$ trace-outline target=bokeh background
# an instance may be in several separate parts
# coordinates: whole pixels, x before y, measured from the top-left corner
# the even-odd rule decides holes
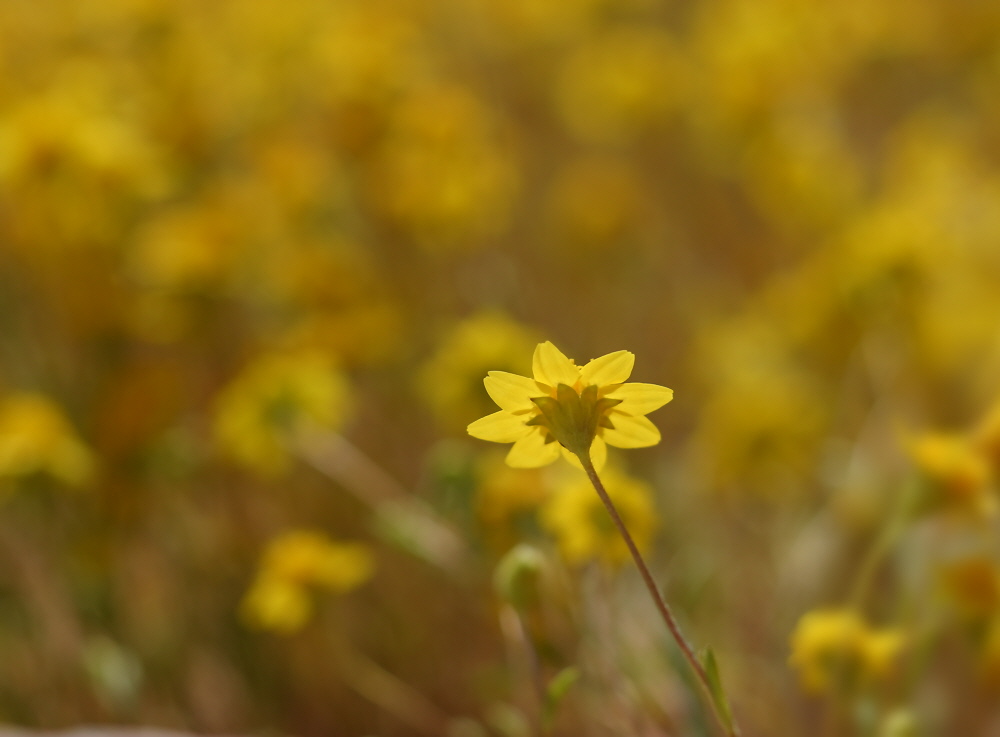
[[[481,382],[488,369],[528,373],[533,345],[548,338],[580,362],[621,348],[636,352],[635,380],[672,386],[676,401],[651,416],[665,436],[660,446],[612,456],[607,481],[691,639],[714,648],[734,709],[748,735],[1000,735],[1000,580],[995,479],[1000,448],[1000,5],[986,0],[217,0],[1,0],[0,34],[0,720],[45,730],[95,722],[249,734],[489,737],[715,734],[712,717],[581,474],[568,466],[521,472],[503,466],[503,449],[465,436],[466,424],[493,410]]]

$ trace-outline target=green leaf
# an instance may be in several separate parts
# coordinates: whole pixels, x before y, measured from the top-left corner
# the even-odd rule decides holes
[[[700,657],[701,661],[706,673],[710,694],[716,711],[724,726],[730,734],[739,736],[739,731],[734,722],[730,705],[722,685],[716,658],[711,648],[707,648]]]
[[[542,718],[544,730],[547,732],[551,730],[554,722],[557,709],[563,698],[580,677],[580,671],[575,667],[571,666],[563,669],[552,678],[546,689],[544,700]]]

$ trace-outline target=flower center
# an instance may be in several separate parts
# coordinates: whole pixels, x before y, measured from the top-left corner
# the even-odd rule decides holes
[[[538,407],[540,413],[525,424],[545,427],[550,432],[548,442],[557,441],[569,451],[579,456],[587,455],[599,427],[614,428],[606,412],[622,401],[608,398],[599,398],[597,385],[588,385],[579,392],[569,385],[559,384],[556,388],[556,397],[547,396],[532,398],[532,402]]]

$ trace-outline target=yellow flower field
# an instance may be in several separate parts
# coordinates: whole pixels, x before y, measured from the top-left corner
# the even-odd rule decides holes
[[[580,0],[563,4],[525,0],[3,0],[0,16],[0,724],[46,732],[84,725],[132,725],[234,735],[493,737],[715,736],[926,737],[990,734],[1000,716],[1000,4],[970,0]]]

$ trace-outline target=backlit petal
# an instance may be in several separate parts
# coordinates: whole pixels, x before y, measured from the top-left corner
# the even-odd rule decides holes
[[[514,442],[524,437],[532,428],[525,426],[525,416],[517,416],[505,411],[500,411],[484,417],[470,424],[466,429],[471,436],[488,441],[505,443]]]
[[[529,378],[502,371],[491,371],[484,381],[485,388],[492,399],[503,409],[512,412],[535,408],[530,398],[543,395],[536,382]]]
[[[640,383],[627,383],[608,393],[607,398],[623,400],[620,404],[615,407],[616,411],[635,416],[644,415],[661,407],[673,399],[673,390],[659,385]]]
[[[590,450],[592,461],[596,471],[601,471],[606,463],[607,457],[607,446],[605,441],[600,437],[595,437]]]
[[[544,440],[545,436],[540,429],[534,428],[529,434],[519,440],[513,445],[506,458],[506,463],[510,466],[516,468],[533,468],[546,465],[556,460],[559,456],[560,445],[555,442],[546,444]]]
[[[578,457],[573,453],[564,447],[561,447],[561,454],[564,459],[573,466],[578,469],[583,470],[583,466]]]
[[[628,351],[622,350],[593,359],[581,368],[581,377],[585,385],[591,384],[601,386],[625,382],[629,377],[632,371],[634,363],[634,354]]]
[[[652,446],[658,443],[661,438],[660,432],[650,420],[643,416],[631,416],[612,411],[609,416],[615,429],[600,428],[601,437],[609,444],[621,448],[636,448]]]
[[[533,358],[533,372],[535,380],[554,387],[560,384],[574,385],[579,377],[579,368],[550,342],[546,341],[536,347]]]

